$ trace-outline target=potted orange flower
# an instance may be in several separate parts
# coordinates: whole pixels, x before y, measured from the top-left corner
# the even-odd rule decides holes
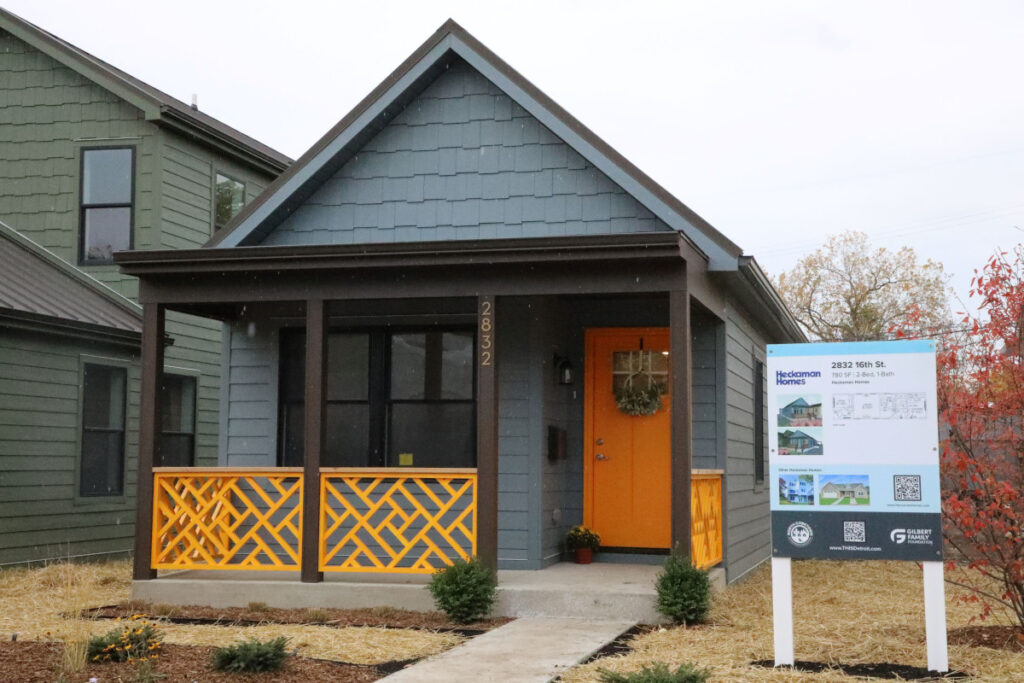
[[[597,551],[600,545],[600,536],[594,531],[582,525],[579,525],[572,528],[568,533],[566,539],[566,547],[574,553],[574,559],[577,564],[587,564],[591,563],[593,557],[593,553]]]

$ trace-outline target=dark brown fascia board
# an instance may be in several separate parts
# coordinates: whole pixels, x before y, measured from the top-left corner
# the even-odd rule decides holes
[[[547,263],[568,260],[609,261],[639,259],[672,259],[682,261],[687,247],[681,235],[672,231],[605,236],[504,239],[474,241],[451,241],[349,245],[256,246],[223,249],[199,249],[119,252],[113,257],[124,273],[136,276],[236,271],[283,271],[355,268],[447,267],[455,265],[513,263]]]
[[[245,206],[232,220],[206,243],[205,247],[217,246],[293,177],[306,166],[447,37],[451,35],[457,38],[515,84],[596,150],[667,206],[703,232],[720,247],[737,258],[742,255],[742,250],[721,233],[623,156],[452,19],[448,20],[418,48],[411,55],[256,198]]]
[[[224,150],[245,162],[276,174],[290,165],[290,158],[262,143],[201,112],[192,113],[188,105],[149,85],[22,18],[0,7],[0,28],[39,50],[141,110],[148,121],[160,122],[170,115],[198,133],[217,132],[217,136],[228,141]]]
[[[37,334],[49,334],[82,340],[87,342],[114,345],[139,350],[141,342],[141,332],[70,320],[9,309],[0,309],[0,328],[16,329]]]

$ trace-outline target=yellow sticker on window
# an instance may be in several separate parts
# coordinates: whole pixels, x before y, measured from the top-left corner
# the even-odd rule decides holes
[[[412,466],[414,461],[413,453],[399,453],[399,466]]]

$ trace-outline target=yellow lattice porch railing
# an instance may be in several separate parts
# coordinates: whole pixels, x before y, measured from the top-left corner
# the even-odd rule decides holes
[[[718,471],[710,471],[694,470],[691,475],[691,537],[692,559],[695,565],[700,568],[708,568],[722,561],[722,473]]]
[[[302,468],[154,468],[152,567],[156,569],[240,569],[263,570],[298,569],[301,544]]]
[[[319,567],[320,571],[411,573],[430,573],[459,559],[468,559],[476,554],[477,475],[475,469],[405,469],[322,468],[321,472],[319,542]]]

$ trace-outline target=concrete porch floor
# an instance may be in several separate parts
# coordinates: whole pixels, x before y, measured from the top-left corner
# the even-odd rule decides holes
[[[272,607],[295,608],[333,607],[338,608],[392,607],[422,611],[435,610],[432,598],[425,587],[430,575],[326,573],[322,584],[300,583],[298,572],[274,571],[211,571],[192,570],[164,573],[154,580],[133,582],[133,599],[173,605],[201,604],[216,607],[245,606],[252,602],[262,602]],[[660,566],[598,562],[588,565],[559,563],[541,570],[499,570],[498,596],[493,615],[514,617],[566,617],[625,620],[643,623],[658,623],[664,619],[656,612],[654,582]],[[725,586],[724,572],[720,567],[711,570],[713,589],[718,590]]]

